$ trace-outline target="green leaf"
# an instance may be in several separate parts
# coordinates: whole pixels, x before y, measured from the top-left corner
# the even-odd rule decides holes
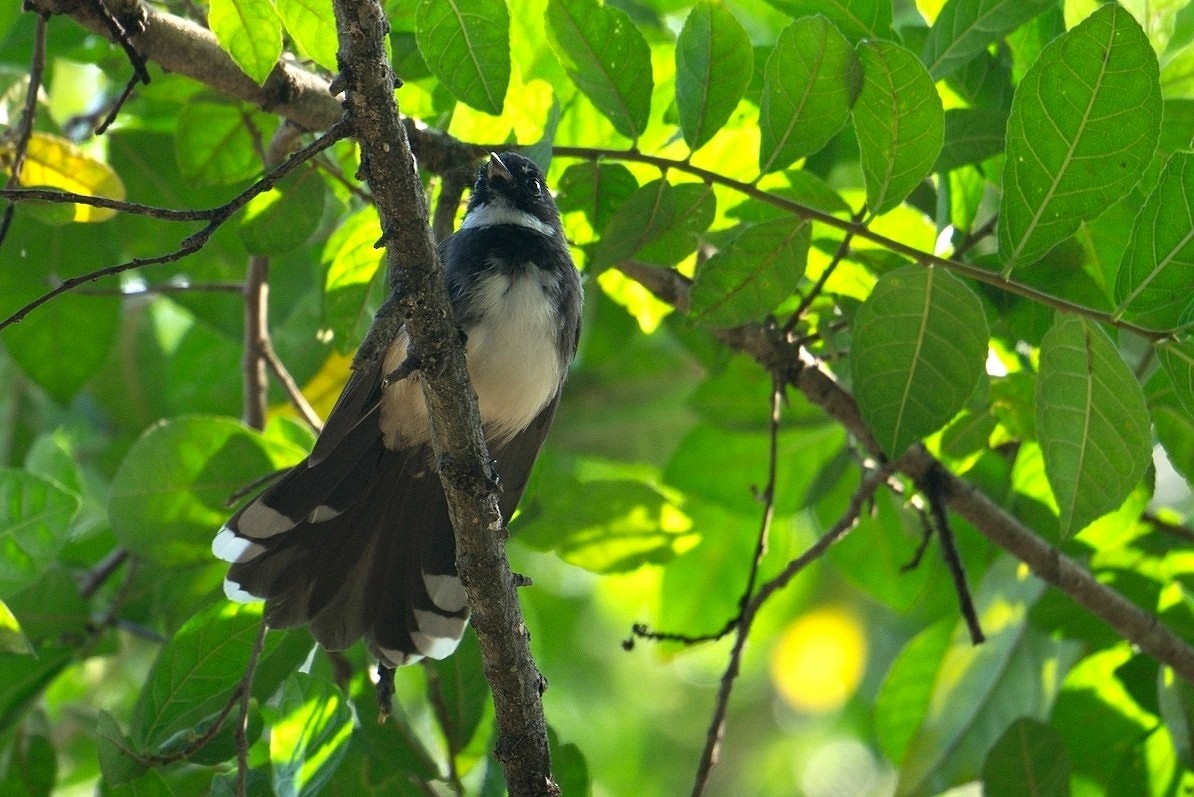
[[[74,659],[76,653],[72,648],[45,646],[39,650],[37,656],[0,656],[0,733],[7,731],[20,720],[31,703],[40,698],[50,685]]]
[[[54,561],[69,536],[72,520],[80,508],[79,498],[47,480],[15,469],[0,468],[0,597],[6,598],[37,581]]]
[[[821,150],[845,124],[862,82],[862,67],[850,44],[824,16],[819,15],[796,20],[784,29],[766,62],[760,113],[760,172],[765,173],[784,168],[796,160]]]
[[[1051,0],[949,0],[941,10],[925,41],[921,57],[933,79],[939,79],[954,72],[996,41],[1056,3]]]
[[[524,502],[513,524],[513,532],[519,541],[538,550],[553,551],[563,560],[592,572],[605,573],[630,571],[643,565],[665,563],[696,542],[691,521],[668,493],[657,485],[658,475],[648,468],[637,469],[608,462],[566,459],[545,455],[537,466],[542,479],[551,485],[551,491],[539,491]],[[586,495],[584,502],[572,500],[575,495]]]
[[[592,797],[592,784],[588,764],[580,748],[575,744],[561,742],[554,728],[549,725],[548,735],[553,773],[557,780],[562,794]]]
[[[753,49],[748,35],[731,11],[720,0],[701,0],[690,12],[676,42],[676,103],[682,131],[690,149],[695,150],[707,143],[727,122],[749,85],[753,71]]]
[[[19,732],[8,737],[10,741],[3,755],[4,763],[0,780],[0,792],[9,797],[49,797],[55,793],[58,782],[58,738],[51,738],[52,729],[38,727],[33,723],[27,723]]]
[[[52,397],[63,405],[68,404],[102,368],[116,340],[120,321],[119,303],[94,297],[62,295],[37,310],[35,319],[5,329],[3,335],[5,347],[22,370]],[[57,236],[57,230],[48,236],[62,242],[70,239],[66,236]],[[66,351],[70,352],[69,358],[61,355]],[[62,228],[61,232],[66,233],[69,228]]]
[[[294,448],[276,446],[233,419],[215,416],[191,416],[162,421],[148,429],[127,453],[113,480],[109,508],[114,533],[123,546],[158,563],[175,565],[211,561],[210,540],[231,513],[229,499],[241,489],[274,470],[298,460],[304,453]]]
[[[84,637],[92,623],[91,608],[81,594],[72,573],[65,566],[52,567],[41,579],[17,593],[8,601],[8,605],[19,620],[23,634],[37,647],[59,640],[80,639]]]
[[[652,68],[649,47],[625,11],[590,0],[549,0],[547,8],[547,33],[552,49],[573,82],[613,124],[617,132],[636,140],[647,127],[653,84]]]
[[[121,729],[115,717],[106,710],[100,710],[96,720],[96,732],[99,764],[106,786],[117,786],[140,778],[148,771],[148,765],[136,759],[130,752],[132,745]]]
[[[287,33],[297,46],[300,53],[306,56],[328,71],[334,72],[338,69],[337,58],[338,45],[334,16],[331,5],[321,0],[276,0],[276,9]]]
[[[638,184],[631,172],[622,163],[596,162],[583,162],[568,167],[560,177],[556,200],[561,213],[580,212],[584,214],[593,230],[600,231],[606,226],[618,207],[638,189]]]
[[[945,112],[943,146],[932,168],[933,172],[946,172],[967,164],[979,163],[1001,152],[1003,148],[1007,116],[1005,112],[971,108],[949,110]]]
[[[1022,797],[1027,793],[1035,797],[1067,797],[1070,793],[1070,759],[1060,735],[1048,725],[1028,717],[1022,717],[1011,724],[987,754],[982,769],[983,797]]]
[[[911,676],[927,680],[931,686],[923,716],[900,760],[900,773],[896,797],[938,793],[950,787],[976,778],[982,757],[1010,724],[1022,716],[1045,718],[1064,673],[1077,658],[1081,647],[1076,643],[1058,643],[1026,622],[1028,610],[1040,596],[1045,586],[1018,562],[1006,555],[992,565],[973,597],[986,640],[981,646],[971,644],[963,622],[956,622],[952,643],[934,667],[926,661],[909,661],[910,669],[891,673],[882,690]]]
[[[898,206],[930,172],[941,148],[944,134],[944,114],[941,102],[932,80],[920,62],[911,52],[889,41],[876,40],[859,43],[858,53],[863,69],[863,82],[853,109],[869,209],[874,215],[882,214]]]
[[[483,112],[496,115],[502,112],[511,72],[510,55],[510,19],[504,0],[421,0],[416,11],[416,41],[425,62],[437,79],[461,101]]]
[[[200,184],[220,184],[236,182],[257,176],[262,170],[262,164],[255,148],[254,137],[247,121],[254,117],[239,105],[207,96],[200,96],[184,105],[180,112],[176,129],[176,149],[180,169],[186,178]]]
[[[1109,3],[1047,46],[1022,79],[1016,91],[1009,120],[998,235],[1005,279],[1016,268],[1039,261],[1051,248],[1073,234],[1083,222],[1099,215],[1137,183],[1155,149],[1160,127],[1161,103],[1156,56],[1138,23],[1124,9]]]
[[[1188,769],[1194,767],[1194,689],[1189,682],[1178,676],[1168,667],[1162,667],[1158,669],[1157,682],[1157,690],[1159,713],[1171,736],[1174,749],[1182,765]]]
[[[441,729],[449,739],[449,749],[464,752],[476,735],[491,699],[488,685],[484,677],[484,667],[479,643],[475,634],[470,631],[465,634],[457,650],[450,656],[441,660],[429,660],[426,665],[438,679],[443,712],[439,714]]]
[[[168,753],[187,746],[201,725],[205,729],[228,702],[242,678],[262,623],[260,605],[247,606],[221,601],[188,620],[159,653],[134,709],[130,730],[132,741],[139,750],[154,753]],[[253,685],[253,695],[262,701],[270,696],[289,673],[300,664],[312,645],[305,632],[286,634],[274,632],[266,635],[259,666]]]
[[[716,216],[716,197],[711,186],[703,183],[687,182],[671,186],[670,194],[673,211],[670,223],[658,229],[658,234],[651,240],[644,243],[634,254],[635,259],[649,265],[669,266],[677,264],[696,251],[700,234],[710,226]]]
[[[805,221],[787,217],[747,227],[728,244],[702,264],[691,292],[691,316],[705,324],[717,327],[735,326],[755,320],[772,311],[794,291],[805,270],[810,239],[810,227]]]
[[[282,50],[281,23],[270,0],[211,0],[209,5],[208,24],[221,46],[247,75],[259,84],[263,83],[280,57]]]
[[[297,173],[290,175],[274,188],[254,198],[245,208],[238,227],[242,243],[251,254],[264,255],[282,254],[300,248],[311,236],[319,225],[328,193],[326,185],[315,169],[300,169]]]
[[[273,771],[273,793],[282,797],[297,797],[316,794],[333,774],[345,755],[353,726],[353,713],[343,695],[330,680],[295,671],[283,685],[279,710],[280,718],[271,724],[270,755]]]
[[[1146,384],[1146,399],[1157,436],[1175,470],[1189,481],[1194,479],[1194,412],[1187,409],[1184,402],[1189,401],[1188,395],[1184,398],[1178,398],[1188,387],[1177,389],[1169,373],[1169,368],[1165,367],[1154,372]]]
[[[937,671],[951,645],[957,621],[946,619],[934,623],[915,635],[896,656],[875,700],[875,724],[876,734],[883,753],[894,763],[904,759],[911,741],[925,720],[930,707]]]
[[[851,346],[852,380],[860,411],[888,457],[898,458],[910,444],[946,425],[963,406],[982,378],[987,352],[988,330],[981,302],[965,284],[947,272],[910,265],[882,276],[856,315]]]
[[[1159,344],[1156,349],[1163,368],[1170,377],[1176,397],[1188,414],[1194,418],[1194,341],[1170,341]]]
[[[353,350],[363,337],[371,322],[377,306],[371,299],[373,286],[384,280],[385,270],[382,266],[383,254],[374,246],[381,236],[377,213],[371,206],[365,206],[347,217],[330,237],[323,249],[322,258],[327,267],[323,296],[323,327],[331,332],[333,342],[339,351],[346,353]]]
[[[822,13],[852,42],[872,38],[892,38],[892,3],[888,0],[767,0],[770,4],[780,9],[793,18],[805,17]]]
[[[602,270],[631,257],[645,245],[657,239],[674,223],[676,216],[676,203],[672,186],[662,177],[639,188],[613,213],[602,234],[593,257],[593,264],[596,269]]]
[[[1170,330],[1194,322],[1194,201],[1194,154],[1179,151],[1170,157],[1156,187],[1141,206],[1133,224],[1132,232],[1120,263],[1115,284],[1116,316],[1161,330]]]
[[[1151,432],[1142,389],[1105,332],[1093,322],[1076,316],[1060,315],[1041,343],[1036,409],[1038,437],[1044,458],[1046,473],[1060,509],[1060,525],[1063,538],[1077,532],[1099,516],[1119,506],[1142,477],[1151,457]]]

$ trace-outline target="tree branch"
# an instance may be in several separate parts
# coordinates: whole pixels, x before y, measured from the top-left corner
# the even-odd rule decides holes
[[[1194,684],[1194,649],[1155,616],[1124,599],[1119,593],[1098,581],[1092,573],[1048,544],[975,487],[942,466],[920,443],[905,452],[896,463],[897,468],[919,484],[933,468],[940,468],[940,490],[948,506],[985,537],[1029,566],[1035,575],[1063,592],[1134,645]],[[750,356],[774,374],[786,371],[789,382],[849,432],[863,450],[881,461],[882,450],[863,418],[853,397],[822,368],[820,362],[772,324],[754,324],[712,331],[725,344]],[[669,269],[647,268],[625,263],[618,268],[649,289],[658,298],[678,308],[687,308],[690,280]],[[765,585],[756,597],[757,601],[768,590]]]
[[[393,296],[379,312],[373,329],[358,353],[356,367],[379,356],[403,324],[417,350],[438,465],[456,536],[458,569],[467,593],[495,704],[499,736],[495,755],[501,760],[511,795],[559,795],[559,788],[553,781],[541,698],[544,682],[531,656],[528,636],[504,548],[505,533],[474,393],[469,387],[463,343],[455,322],[430,229],[425,195],[394,98],[394,77],[385,55],[384,38],[388,25],[377,0],[333,0],[341,51],[339,55],[347,111],[362,150],[361,170],[372,191],[381,221]]]

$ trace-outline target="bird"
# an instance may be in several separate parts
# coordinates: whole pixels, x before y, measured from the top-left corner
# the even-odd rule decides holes
[[[309,455],[240,509],[219,530],[211,543],[214,556],[231,564],[223,587],[228,598],[242,602],[265,600],[264,620],[271,629],[305,626],[326,650],[344,650],[362,638],[379,664],[390,667],[451,655],[464,635],[469,613],[466,593],[456,571],[454,533],[432,451],[429,418],[417,371],[393,383],[388,380],[407,360],[409,337],[403,327],[381,356],[355,366]],[[438,245],[455,320],[465,337],[466,362],[499,486],[499,506],[508,520],[518,504],[560,401],[561,391],[579,343],[583,290],[553,197],[537,164],[517,152],[492,153],[479,170],[460,227]]]

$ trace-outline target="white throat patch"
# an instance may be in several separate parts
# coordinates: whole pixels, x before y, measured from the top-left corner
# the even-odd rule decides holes
[[[503,201],[498,200],[478,207],[468,213],[460,225],[460,229],[475,229],[506,224],[529,228],[549,237],[555,235],[556,231],[553,227],[527,212],[513,207]]]

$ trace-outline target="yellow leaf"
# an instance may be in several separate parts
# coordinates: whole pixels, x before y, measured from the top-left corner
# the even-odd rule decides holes
[[[29,141],[21,176],[22,186],[46,186],[79,194],[124,200],[125,189],[118,175],[106,164],[92,157],[66,139],[34,131]],[[115,210],[75,204],[73,222],[95,222],[107,220],[115,215]]]

